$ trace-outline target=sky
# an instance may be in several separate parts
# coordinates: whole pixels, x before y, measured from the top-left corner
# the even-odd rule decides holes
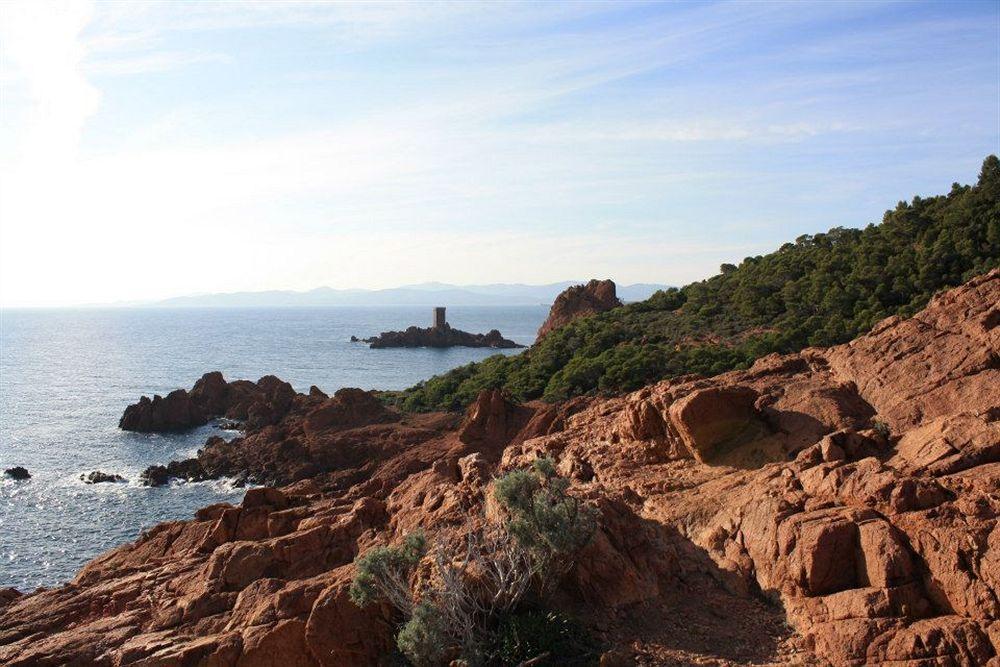
[[[952,182],[973,183],[985,155],[1000,152],[1000,1],[979,2],[459,3],[298,3],[44,2],[0,3],[0,306],[51,306],[152,299],[194,293],[273,289],[380,288],[427,281],[544,283],[594,277],[678,285],[711,276],[721,264],[770,251],[800,234],[876,222],[900,200],[947,192]]]

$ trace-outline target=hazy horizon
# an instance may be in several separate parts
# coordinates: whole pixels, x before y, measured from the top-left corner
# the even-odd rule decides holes
[[[952,182],[973,183],[985,155],[999,151],[1000,4],[987,2],[695,3],[615,2],[559,3],[119,3],[81,2],[0,4],[0,306],[51,306],[158,300],[184,294],[332,288],[376,289],[432,281],[460,284],[558,282],[569,276],[612,276],[620,283],[684,284],[714,274],[720,264],[771,251],[802,234],[875,222],[900,199],[945,193]]]
[[[190,293],[173,295],[160,299],[85,303],[60,306],[0,306],[4,310],[39,309],[76,309],[179,306],[184,307],[252,307],[345,305],[399,306],[450,305],[459,307],[474,306],[493,306],[502,307],[550,304],[558,294],[571,285],[585,284],[588,280],[565,280],[543,284],[504,283],[460,285],[438,282],[417,283],[377,289],[357,288],[335,288],[320,286],[302,290],[274,290]],[[624,284],[616,283],[619,297],[626,302],[644,300],[654,292],[672,286],[655,283],[640,283]]]

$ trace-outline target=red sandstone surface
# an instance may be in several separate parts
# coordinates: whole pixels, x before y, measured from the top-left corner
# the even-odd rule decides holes
[[[563,326],[578,318],[603,312],[622,305],[621,301],[616,297],[616,284],[611,280],[605,280],[601,281],[594,279],[585,284],[573,286],[568,288],[558,295],[547,318],[538,331],[536,341],[540,340],[550,332]]]
[[[24,595],[0,590],[0,663],[7,665],[375,665],[391,644],[395,620],[387,608],[358,609],[347,597],[354,556],[420,525],[432,532],[461,524],[480,507],[491,475],[547,454],[573,482],[571,491],[600,510],[600,529],[555,593],[553,605],[578,615],[608,648],[601,664],[999,665],[1000,640],[1000,270],[939,296],[913,319],[890,318],[851,344],[762,359],[747,371],[661,382],[620,398],[582,398],[558,405],[513,405],[496,392],[484,392],[464,417],[444,414],[400,415],[375,405],[364,392],[293,397],[284,416],[249,430],[238,446],[214,452],[248,470],[270,470],[291,485],[249,490],[241,506],[217,505],[201,509],[193,520],[160,524],[136,541],[96,558],[64,587]]]

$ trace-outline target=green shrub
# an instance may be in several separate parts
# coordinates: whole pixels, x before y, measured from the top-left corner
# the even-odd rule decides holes
[[[406,622],[397,635],[397,648],[417,667],[434,667],[445,664],[452,643],[444,617],[439,609],[428,603],[424,602],[414,606],[411,618]]]
[[[349,591],[351,600],[361,607],[384,598],[401,613],[405,620],[397,635],[398,650],[416,665],[436,665],[455,655],[470,665],[496,664],[488,655],[492,649],[509,656],[541,646],[557,647],[559,641],[570,641],[572,626],[559,616],[527,615],[522,618],[515,613],[532,588],[544,589],[590,539],[596,527],[596,515],[590,508],[566,493],[569,481],[557,475],[553,460],[540,457],[530,469],[514,470],[494,481],[494,494],[507,513],[504,522],[471,522],[463,533],[437,540],[431,548],[422,531],[407,535],[399,545],[375,547],[355,559],[355,574]],[[414,572],[422,560],[434,570],[415,582]],[[497,645],[497,633],[503,631],[503,641]]]
[[[409,579],[415,567],[427,551],[427,541],[422,531],[417,531],[406,536],[402,544],[395,546],[381,546],[372,548],[362,556],[355,560],[355,573],[349,592],[350,599],[361,608],[370,604],[380,597],[385,597],[402,610],[407,611],[409,596]],[[406,604],[400,605],[406,599]]]
[[[494,481],[494,496],[508,514],[507,529],[535,558],[541,569],[571,557],[590,541],[596,526],[595,514],[592,509],[566,492],[570,481],[556,474],[554,462],[548,458],[538,458],[530,470],[522,469],[511,471]]]

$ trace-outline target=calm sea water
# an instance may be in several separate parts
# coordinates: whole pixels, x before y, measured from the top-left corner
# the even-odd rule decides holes
[[[141,529],[165,520],[190,518],[197,508],[219,501],[239,501],[243,492],[222,481],[147,488],[137,485],[138,475],[146,466],[192,455],[216,429],[210,425],[181,434],[163,435],[124,433],[116,427],[123,409],[142,394],[165,393],[180,387],[189,388],[205,371],[221,370],[227,379],[254,379],[273,373],[304,392],[313,384],[330,393],[341,387],[399,389],[454,367],[497,353],[493,350],[463,348],[374,350],[348,340],[414,324],[430,324],[430,308],[336,308],[296,309],[156,309],[0,311],[0,470],[21,464],[33,477],[20,483],[0,476],[0,587],[13,586],[25,591],[69,581],[81,565],[101,552],[136,538]],[[548,308],[539,307],[449,307],[448,318],[452,326],[477,333],[497,328],[508,338],[529,345]],[[85,485],[78,476],[97,469],[126,476],[128,483]]]

